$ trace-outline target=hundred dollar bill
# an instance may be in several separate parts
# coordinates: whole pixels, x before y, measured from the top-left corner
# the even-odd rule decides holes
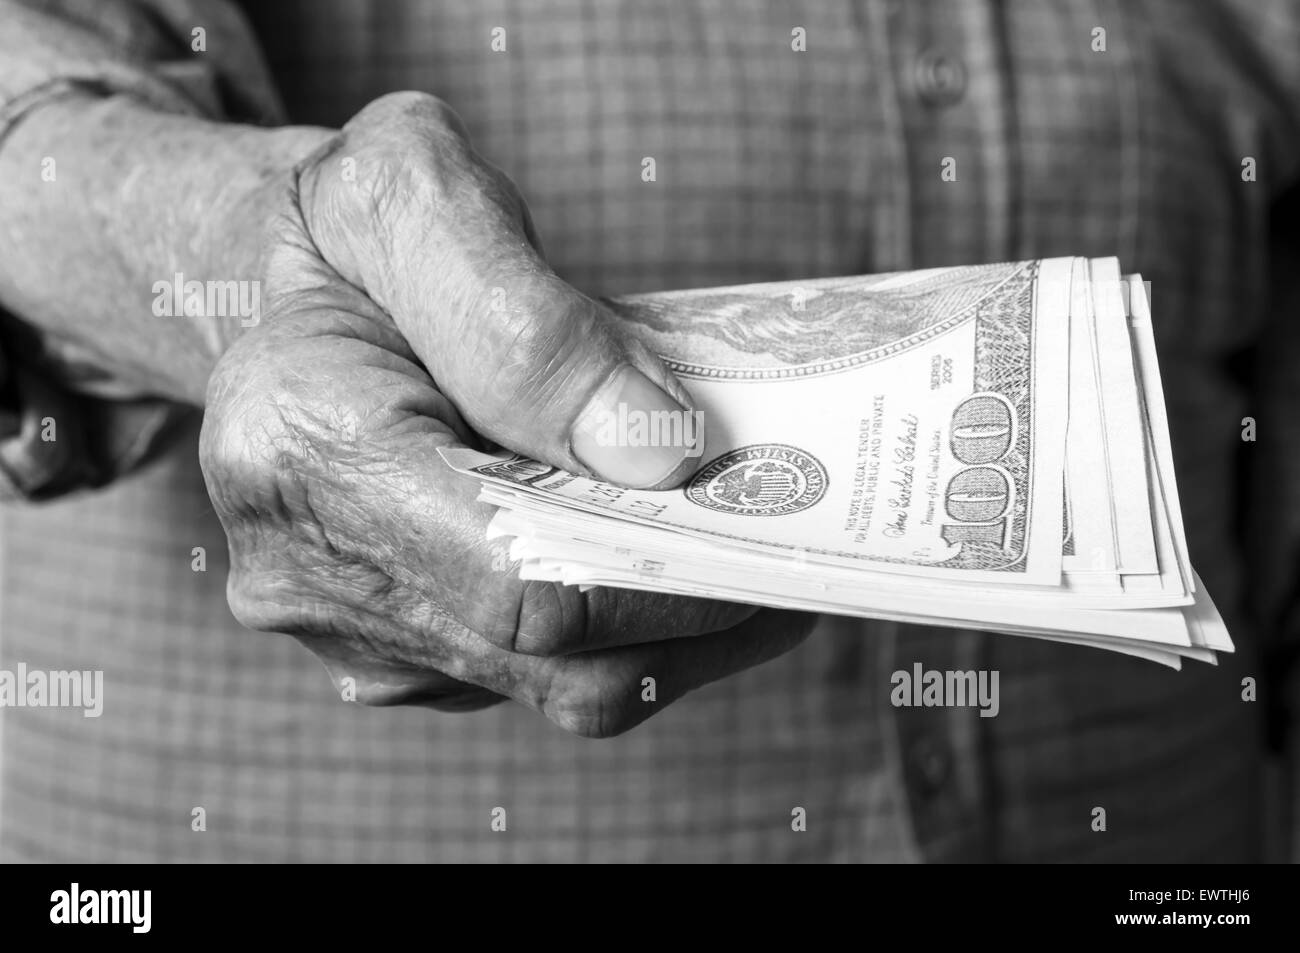
[[[1056,585],[1061,581],[1064,508],[1064,454],[1069,405],[1071,258],[617,298],[609,306],[667,360],[701,412],[708,437],[703,466],[683,488],[667,491],[627,491],[509,454],[489,455],[466,449],[442,450],[449,465],[485,481],[564,507],[759,552],[883,574],[1014,585]]]
[[[1212,662],[1216,651],[1232,651],[1232,641],[1188,559],[1148,305],[1140,276],[1121,277],[1116,259],[1074,259],[673,293],[612,300],[610,308],[668,361],[707,418],[710,441],[702,467],[684,488],[660,493],[622,490],[510,454],[444,451],[448,462],[481,481],[480,499],[499,508],[487,535],[504,541],[521,578],[583,586],[618,586],[889,620],[990,630],[1121,651],[1176,667],[1183,658]],[[654,422],[622,413],[608,421],[607,439],[680,444],[699,420]]]

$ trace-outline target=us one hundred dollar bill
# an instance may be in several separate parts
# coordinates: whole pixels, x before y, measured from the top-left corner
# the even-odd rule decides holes
[[[481,499],[498,507],[488,533],[507,542],[521,577],[582,586],[618,586],[855,616],[1003,632],[1108,648],[1178,667],[1182,657],[1210,661],[1233,644],[1188,559],[1145,286],[1139,276],[1122,276],[1116,259],[1059,259],[654,294],[609,300],[611,310],[663,357],[689,392],[707,435],[696,474],[682,487],[667,491],[628,491],[512,454],[484,454],[464,447],[441,451],[448,465],[481,481]],[[610,440],[681,439],[680,421],[610,420]]]

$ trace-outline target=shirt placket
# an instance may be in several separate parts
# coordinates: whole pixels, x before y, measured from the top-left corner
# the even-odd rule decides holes
[[[1006,260],[1013,245],[1015,216],[1013,130],[997,4],[932,0],[890,1],[883,5],[883,18],[907,172],[904,214],[908,222],[903,259],[908,267],[931,267]],[[906,805],[910,837],[919,858],[949,860],[976,859],[986,854],[992,815],[987,770],[982,757],[981,718],[977,707],[892,707],[892,744],[888,745]],[[888,692],[895,671],[961,671],[980,671],[988,666],[988,635],[901,624],[890,645],[882,692]]]

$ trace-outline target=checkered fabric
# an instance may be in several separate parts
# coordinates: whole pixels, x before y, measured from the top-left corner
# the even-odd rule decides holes
[[[1241,702],[1241,677],[1257,674],[1261,639],[1247,601],[1242,455],[1283,443],[1297,396],[1284,363],[1276,381],[1233,374],[1240,351],[1271,336],[1278,320],[1269,208],[1300,172],[1300,10],[1293,2],[1251,2],[706,0],[655,3],[626,0],[257,0],[241,11],[217,0],[0,2],[0,124],[73,81],[133,93],[169,110],[337,126],[374,97],[404,87],[437,93],[462,114],[479,149],[520,183],[556,269],[584,292],[607,294],[1060,255],[1114,255],[1150,280],[1192,558],[1228,619],[1241,651],[1217,668],[1193,664],[1180,673],[1098,651],[974,633],[832,619],[789,656],[694,693],[626,736],[600,742],[572,738],[513,704],[462,715],[344,705],[315,660],[290,639],[240,629],[225,607],[225,546],[197,467],[194,426],[159,460],[98,490],[4,508],[0,606],[0,667],[104,670],[106,702],[98,720],[64,709],[1,712],[0,859],[69,861],[1248,860],[1259,855],[1260,707]],[[916,662],[933,669],[999,669],[1001,714],[982,720],[974,709],[893,709],[889,675]],[[32,435],[14,433],[0,447],[10,496],[31,496],[60,474],[25,470]],[[1276,485],[1277,551],[1291,546],[1300,511]],[[1259,416],[1258,445],[1241,442],[1241,418]],[[206,28],[206,53],[190,53],[192,28]],[[191,571],[192,547],[206,547],[207,572]],[[39,397],[10,383],[10,407]],[[90,325],[111,334],[111,301]],[[21,368],[23,350],[10,346],[0,363]],[[642,158],[656,159],[656,181],[641,180]],[[1242,181],[1243,157],[1256,159],[1256,181]],[[1106,808],[1107,831],[1093,831],[1093,808]],[[192,831],[193,808],[205,809],[207,831]],[[491,829],[495,807],[506,808],[507,830]],[[955,159],[956,182],[940,178],[945,158]],[[806,831],[791,830],[795,808],[806,810]]]

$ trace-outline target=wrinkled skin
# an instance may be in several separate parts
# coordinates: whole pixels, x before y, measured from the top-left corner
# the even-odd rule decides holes
[[[365,704],[419,704],[446,710],[472,710],[509,697],[536,710],[567,731],[601,738],[627,730],[685,692],[789,650],[806,635],[812,617],[698,599],[521,581],[484,534],[493,509],[477,502],[477,484],[447,468],[436,448],[493,442],[579,473],[601,476],[574,456],[570,431],[588,401],[620,366],[631,365],[684,404],[685,393],[653,356],[623,334],[600,306],[563,283],[546,267],[524,204],[510,181],[474,153],[456,116],[436,98],[397,93],[372,103],[349,123],[338,140],[303,164],[269,228],[264,260],[262,321],[232,344],[210,378],[200,454],[208,489],[228,537],[232,564],[227,593],[235,617],[249,628],[292,634],[321,658],[339,690]],[[643,701],[643,677],[654,677],[656,701]],[[689,462],[658,485],[680,483]]]

